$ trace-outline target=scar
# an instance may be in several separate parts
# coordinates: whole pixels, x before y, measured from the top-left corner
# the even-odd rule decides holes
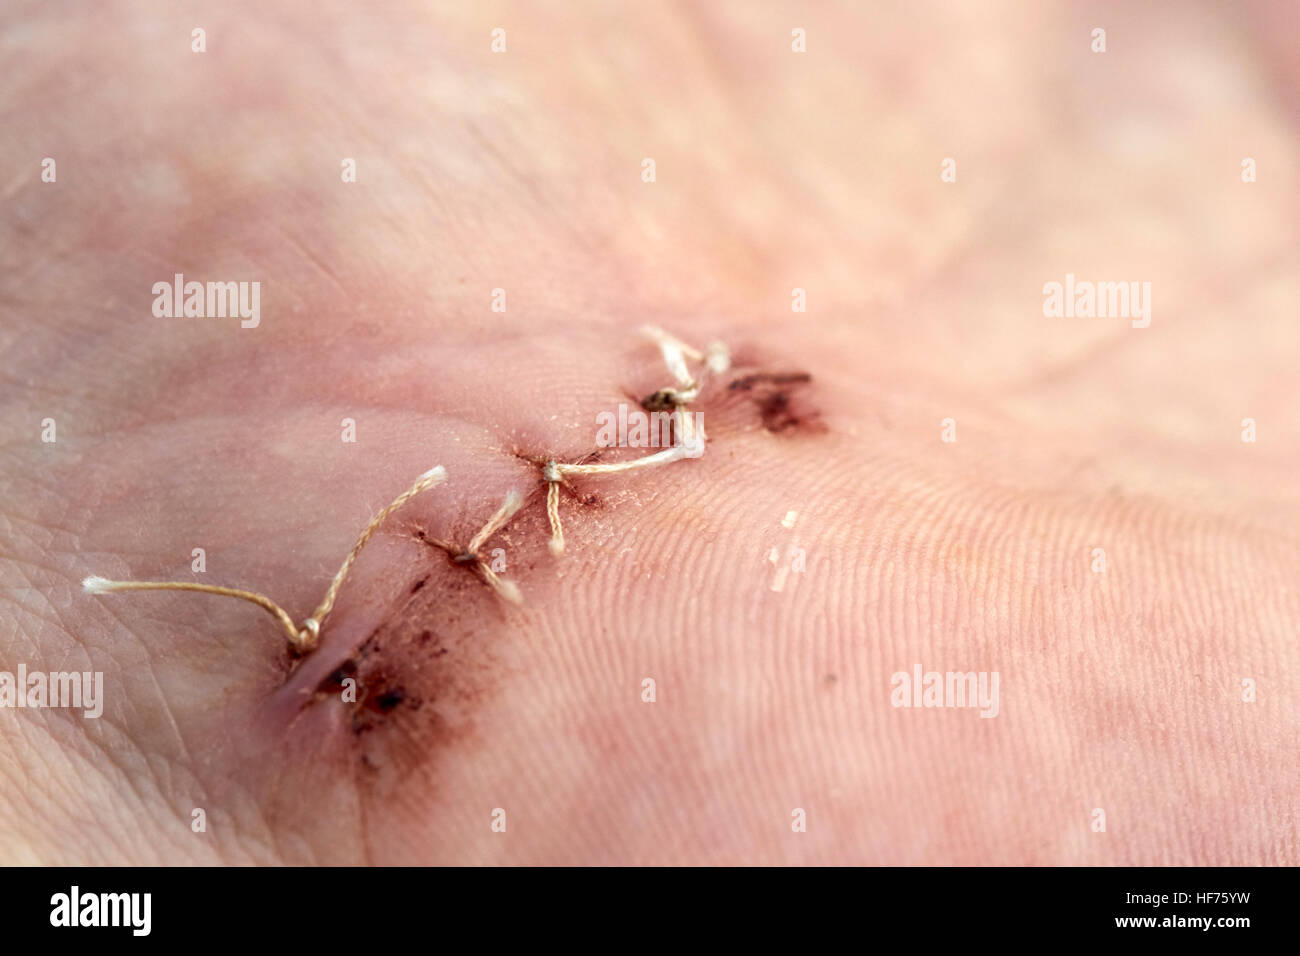
[[[791,372],[789,373],[754,373],[733,380],[727,387],[731,390],[748,391],[759,385],[773,386],[777,387],[810,383],[812,378],[810,373],[804,372]]]
[[[517,491],[511,490],[502,505],[466,545],[461,546],[448,541],[430,538],[421,530],[417,532],[417,539],[428,545],[443,550],[455,564],[471,566],[490,587],[504,599],[514,604],[522,604],[522,594],[514,582],[500,577],[481,554],[484,544],[510,521],[523,505],[523,500]]]
[[[729,391],[747,394],[757,410],[764,429],[774,434],[797,430],[807,432],[823,432],[825,428],[817,411],[797,398],[797,392],[813,380],[810,373],[799,371],[776,373],[758,372],[735,378],[728,386]]]
[[[644,327],[641,331],[656,343],[673,383],[650,394],[641,404],[648,409],[671,414],[674,440],[668,448],[630,460],[596,461],[594,454],[570,463],[547,457],[533,460],[546,486],[546,511],[551,530],[550,551],[558,558],[566,547],[560,515],[560,489],[570,477],[616,475],[702,456],[707,440],[699,414],[689,415],[687,408],[702,392],[710,376],[722,375],[732,367],[730,350],[716,341],[699,350],[656,327]],[[83,580],[83,589],[93,594],[146,590],[188,590],[237,598],[258,605],[278,620],[295,654],[306,655],[319,645],[321,628],[362,549],[387,519],[416,495],[445,481],[446,472],[440,465],[419,476],[415,483],[369,521],[312,614],[298,626],[288,612],[267,596],[252,591],[188,582],[114,581],[92,575]],[[817,425],[817,412],[800,410],[792,400],[795,389],[812,381],[808,372],[759,373],[739,377],[729,384],[729,390],[748,393],[759,409],[764,427],[774,433]],[[482,554],[483,545],[509,523],[525,502],[518,492],[511,490],[500,507],[466,545],[434,539],[419,531],[418,540],[444,551],[454,564],[468,567],[502,598],[511,603],[522,604],[522,596],[515,582],[502,578]],[[390,692],[388,710],[399,705],[407,697],[400,689]],[[427,575],[410,587],[412,596],[424,587]]]

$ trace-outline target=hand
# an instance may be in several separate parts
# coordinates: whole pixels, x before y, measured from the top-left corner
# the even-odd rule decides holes
[[[965,12],[738,5],[554,9],[216,8],[193,15],[103,3],[74,20],[46,7],[10,14],[5,173],[1,292],[5,420],[2,667],[104,672],[105,712],[1,710],[0,858],[9,863],[589,863],[1294,864],[1298,532],[1293,163],[1294,65],[1269,10],[1107,10],[1108,52],[1091,53],[1089,7]],[[703,457],[640,473],[574,481],[560,501],[568,550],[552,557],[537,457],[574,461],[595,450],[596,415],[673,383],[636,328],[649,322],[698,345],[726,341],[736,363],[694,402],[710,441]],[[396,513],[361,555],[311,656],[295,661],[273,619],[241,601],[187,593],[87,596],[81,578],[184,579],[261,591],[300,618],[311,612],[366,520],[428,468],[443,464],[449,479]],[[179,274],[196,281],[260,281],[260,320],[154,317],[152,286]],[[1078,280],[1151,282],[1151,322],[1043,316],[1043,285]],[[998,714],[892,706],[892,675],[923,671],[999,673]],[[423,537],[466,542],[514,488],[527,505],[493,540],[526,602],[513,608]],[[807,29],[807,53],[790,51],[792,27]],[[1258,161],[1258,182],[1241,182],[1242,157]],[[57,181],[41,182],[40,158],[56,159]]]

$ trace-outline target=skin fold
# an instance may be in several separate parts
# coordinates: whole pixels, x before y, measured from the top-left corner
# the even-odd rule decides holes
[[[105,714],[0,709],[0,863],[925,864],[1297,864],[1300,549],[1296,119],[1295,15],[1282,4],[912,4],[389,4],[299,7],[15,4],[4,11],[0,147],[0,669],[104,671]],[[538,460],[596,452],[596,416],[672,383],[638,326],[652,322],[698,345],[725,340],[736,366],[709,380],[696,404],[710,441],[703,457],[640,473],[574,480],[561,499],[568,553],[551,557]],[[243,602],[189,593],[87,596],[82,577],[176,579],[251,588],[305,618],[369,517],[437,463],[449,477],[391,518],[357,561],[314,655],[295,661],[273,619]],[[152,284],[173,277],[261,282],[261,322],[152,316]],[[999,672],[1000,712],[891,707],[891,675],[913,669]],[[1079,279],[1152,282],[1152,322],[1043,316],[1043,283]],[[514,488],[528,504],[493,540],[526,602],[512,608],[420,536],[466,542]],[[792,28],[807,30],[807,53],[790,52]],[[41,158],[57,159],[57,182],[41,182]],[[1242,183],[1242,158],[1258,162],[1258,182]],[[806,562],[772,587],[798,548]]]

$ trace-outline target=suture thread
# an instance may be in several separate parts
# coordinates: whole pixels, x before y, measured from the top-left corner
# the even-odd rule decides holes
[[[474,569],[499,596],[513,604],[522,604],[522,595],[515,583],[498,575],[483,558],[480,552],[484,543],[507,523],[523,505],[523,498],[512,489],[507,495],[502,505],[465,547],[459,547],[450,542],[427,538],[422,540],[447,552],[455,562],[473,565]]]
[[[447,478],[443,466],[436,466],[418,477],[414,484],[372,518],[336,573],[324,597],[311,616],[305,619],[301,627],[296,626],[288,613],[269,597],[249,591],[188,582],[111,581],[94,575],[83,580],[83,588],[90,593],[99,594],[133,590],[188,590],[234,597],[256,604],[274,615],[286,632],[290,645],[296,653],[305,654],[313,650],[319,640],[321,625],[332,609],[342,584],[364,546],[387,517],[416,495],[439,484]]]
[[[676,384],[653,393],[646,405],[672,408],[677,439],[668,449],[625,462],[584,464],[559,462],[553,459],[542,464],[542,478],[547,484],[547,513],[552,535],[548,547],[557,558],[566,551],[559,509],[559,489],[567,477],[614,474],[661,465],[702,453],[704,438],[684,408],[697,397],[703,383],[691,375],[687,360],[703,363],[709,372],[722,373],[730,366],[730,356],[724,344],[713,342],[702,353],[658,328],[647,326],[641,330],[658,344],[665,363]],[[265,595],[245,590],[188,582],[115,581],[92,575],[82,580],[83,588],[92,595],[137,590],[185,590],[233,597],[255,604],[274,616],[285,632],[293,652],[305,656],[318,646],[322,624],[333,608],[338,594],[362,549],[386,519],[415,496],[445,481],[447,471],[440,465],[418,476],[414,484],[371,519],[340,567],[315,611],[299,627],[282,607]],[[515,583],[498,575],[480,553],[484,544],[513,518],[523,505],[523,498],[512,489],[500,507],[463,549],[449,542],[421,537],[425,542],[445,550],[456,563],[471,564],[487,585],[509,603],[522,604],[522,595]]]

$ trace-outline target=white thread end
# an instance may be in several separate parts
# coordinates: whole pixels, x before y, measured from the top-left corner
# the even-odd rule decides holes
[[[550,551],[553,556],[558,557],[562,556],[565,551],[565,543],[562,539],[554,538],[549,539],[548,546]]]
[[[89,593],[94,594],[102,594],[112,592],[115,582],[101,577],[92,575],[83,579],[82,584],[84,590]]]
[[[501,597],[513,604],[518,605],[523,605],[523,597],[521,591],[515,583],[507,579],[498,579],[497,585],[497,590]]]
[[[710,371],[716,374],[720,374],[730,369],[731,361],[729,350],[725,344],[719,341],[708,343],[706,350],[706,364]]]
[[[698,362],[704,358],[703,354],[677,337],[656,326],[650,325],[642,325],[639,330],[641,334],[649,338],[662,346],[666,345],[681,352],[685,357]]]
[[[511,516],[521,508],[523,504],[523,498],[517,490],[511,489],[507,495],[503,506],[503,510],[507,516]]]
[[[419,476],[417,482],[422,484],[428,482],[440,482],[446,479],[446,471],[444,467],[440,465],[432,468]]]

